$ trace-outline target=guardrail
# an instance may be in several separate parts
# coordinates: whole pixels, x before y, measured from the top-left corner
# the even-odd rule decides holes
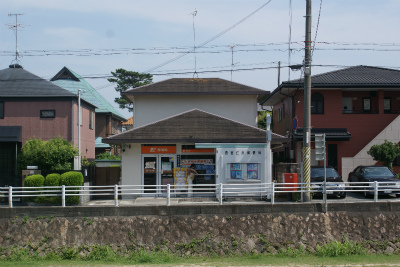
[[[160,185],[124,185],[102,186],[63,186],[29,187],[0,187],[0,199],[8,199],[9,206],[11,209],[16,198],[21,199],[35,197],[61,197],[61,206],[66,207],[66,198],[71,196],[106,197],[111,197],[114,201],[115,206],[119,206],[119,199],[123,197],[132,197],[155,196],[165,198],[166,205],[170,205],[171,198],[188,197],[215,197],[221,206],[228,197],[245,197],[260,198],[260,200],[269,200],[274,205],[276,196],[280,194],[295,193],[302,195],[306,193],[322,195],[324,199],[331,195],[336,195],[340,197],[349,192],[357,192],[362,193],[366,196],[373,196],[375,202],[378,202],[378,196],[382,194],[395,194],[400,197],[400,182],[371,182],[353,183],[349,184],[343,183],[327,182],[325,186],[323,182],[306,184],[296,183],[263,183],[241,184],[210,184],[202,185],[194,184],[190,186]]]

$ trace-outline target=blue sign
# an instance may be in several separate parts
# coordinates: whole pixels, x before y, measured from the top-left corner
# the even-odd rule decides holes
[[[296,130],[297,129],[298,123],[297,117],[296,116],[293,120],[292,125],[293,130]]]

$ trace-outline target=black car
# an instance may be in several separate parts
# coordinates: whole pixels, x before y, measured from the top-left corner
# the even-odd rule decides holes
[[[350,184],[354,190],[363,190],[364,196],[373,195],[374,193],[374,187],[373,182],[378,182],[378,195],[384,195],[395,194],[398,198],[400,195],[400,181],[394,173],[388,167],[384,166],[373,165],[371,166],[359,166],[355,168],[353,172],[349,173],[348,180]],[[360,182],[366,182],[369,184],[363,184]],[[358,181],[360,183],[354,183]]]
[[[342,198],[346,198],[345,184],[342,178],[334,168],[330,166],[326,166],[326,191],[328,196],[334,196]],[[323,166],[312,166],[311,169],[310,179],[311,181],[311,187],[315,197],[322,196],[323,192],[323,185],[325,178],[325,171]]]

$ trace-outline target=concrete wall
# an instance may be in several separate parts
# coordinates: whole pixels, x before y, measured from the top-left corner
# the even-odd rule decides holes
[[[135,96],[134,105],[134,128],[185,112],[196,108],[204,111],[240,122],[252,126],[256,126],[257,110],[257,101],[256,96],[248,96],[244,95],[236,96],[221,96],[217,95],[205,96],[198,95],[186,96]]]
[[[386,252],[394,252],[399,251],[400,226],[398,224],[400,217],[400,204],[391,202],[381,203],[347,203],[329,204],[330,212],[322,213],[322,204],[267,204],[253,205],[151,206],[123,207],[70,207],[62,208],[50,207],[36,208],[32,207],[18,208],[0,208],[0,243],[2,247],[31,245],[32,248],[46,238],[44,249],[65,246],[77,247],[83,245],[91,246],[98,245],[109,245],[118,249],[137,248],[153,249],[160,247],[177,251],[181,244],[190,244],[193,239],[198,240],[194,244],[196,251],[189,252],[202,254],[213,253],[224,254],[225,248],[239,252],[273,252],[282,247],[303,248],[311,252],[318,243],[322,244],[335,240],[341,241],[343,238],[362,243],[372,252],[376,252],[375,245]]]

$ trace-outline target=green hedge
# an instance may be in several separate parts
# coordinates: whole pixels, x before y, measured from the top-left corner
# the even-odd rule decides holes
[[[55,186],[59,186],[63,185],[68,186],[82,186],[84,179],[82,173],[73,171],[70,171],[63,174],[53,173],[46,176],[46,179],[41,175],[33,175],[26,177],[24,183],[25,187],[32,187]],[[39,203],[56,204],[61,204],[61,196],[42,196],[38,195],[37,197],[26,197],[24,201],[31,202]],[[66,204],[80,204],[80,196],[66,196]],[[67,188],[68,191],[67,194],[76,192],[78,191],[71,191],[70,192],[71,188]],[[59,193],[53,192],[48,194],[61,194],[61,189]],[[56,190],[53,188],[49,188],[46,190]],[[38,189],[31,189],[34,190],[40,190]]]
[[[33,201],[36,203],[59,204],[60,202],[61,204],[61,197],[57,196],[39,196]],[[53,173],[47,175],[44,182],[44,186],[58,186],[60,185],[60,181],[61,175],[57,173]],[[46,190],[57,190],[54,188],[50,188]],[[49,192],[49,194],[58,194],[55,192]]]
[[[71,186],[82,186],[84,181],[83,174],[79,172],[71,171],[70,171],[61,175],[60,181],[60,185]],[[79,196],[66,196],[66,203],[69,204],[79,204],[80,200]],[[66,193],[73,193],[76,191],[70,191]],[[71,190],[71,188],[67,188],[67,190]]]
[[[41,175],[39,174],[34,174],[36,175],[31,175],[26,177],[24,180],[24,187],[43,187],[44,185],[45,178]],[[25,201],[30,202],[36,201],[35,200],[35,198],[37,197],[24,197]],[[39,191],[43,189],[41,189],[25,189],[28,191]],[[30,192],[29,194],[31,194]],[[39,196],[39,193],[38,194]]]

